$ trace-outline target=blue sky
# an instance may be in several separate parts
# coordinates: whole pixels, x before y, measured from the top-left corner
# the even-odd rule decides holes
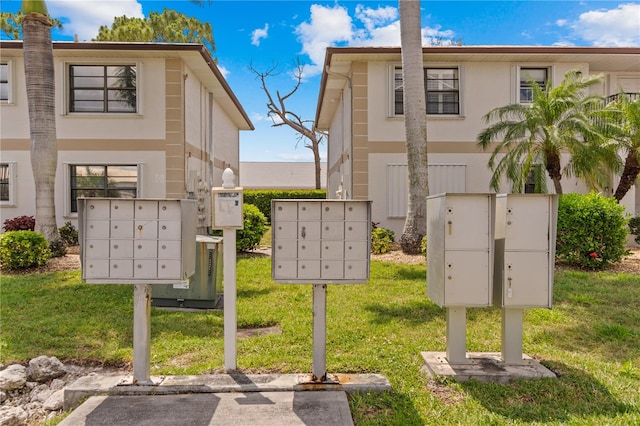
[[[310,120],[314,118],[324,53],[327,46],[399,46],[399,17],[397,1],[307,1],[263,0],[205,1],[202,7],[188,1],[84,0],[47,0],[50,14],[63,22],[64,30],[53,32],[53,40],[71,40],[76,33],[80,40],[89,40],[96,36],[100,25],[111,25],[115,16],[141,16],[167,7],[212,23],[216,50],[213,54],[231,87],[250,117],[257,130],[240,132],[240,161],[312,161],[311,151],[298,142],[296,133],[285,127],[274,128],[266,113],[266,98],[249,66],[263,72],[275,65],[281,73],[267,82],[272,92],[288,93],[295,84],[288,74],[297,58],[305,64],[305,82],[287,104],[287,108]],[[640,2],[634,1],[423,1],[421,18],[425,46],[437,39],[445,43],[461,41],[463,45],[554,45],[577,46],[640,46]],[[0,10],[10,12],[18,10],[21,2],[2,0]],[[322,147],[323,159],[326,147]]]

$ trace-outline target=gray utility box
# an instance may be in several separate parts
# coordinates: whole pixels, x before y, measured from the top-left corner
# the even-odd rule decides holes
[[[427,279],[428,297],[435,303],[442,307],[491,307],[494,239],[495,194],[447,193],[428,197],[427,202]]]
[[[97,198],[80,198],[78,202],[79,222],[79,237],[81,245],[82,278],[89,283],[167,284],[186,282],[195,271],[195,246],[193,242],[196,236],[197,210],[196,200]]]
[[[175,285],[155,285],[152,290],[152,305],[159,307],[172,307],[206,309],[215,308],[219,301],[222,293],[222,282],[223,262],[222,237],[201,235],[196,235],[196,252],[195,273],[190,277],[188,286],[179,284]]]
[[[536,194],[500,194],[496,198],[495,255],[493,293],[493,301],[496,306],[510,308],[522,308],[551,307],[552,303],[558,200],[558,195]]]
[[[272,277],[276,283],[310,283],[314,284],[333,283],[362,283],[367,281],[369,277],[371,234],[371,202],[355,200],[272,200],[271,210],[272,228]]]

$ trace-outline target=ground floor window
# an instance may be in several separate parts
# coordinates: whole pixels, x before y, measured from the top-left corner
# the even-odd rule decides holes
[[[15,191],[14,190],[16,182],[15,183],[14,171],[15,163],[0,163],[0,204],[7,205],[14,205],[15,203],[14,195]]]
[[[137,165],[94,165],[70,165],[70,196],[71,212],[77,213],[77,198],[82,197],[137,198],[138,189],[139,173]]]

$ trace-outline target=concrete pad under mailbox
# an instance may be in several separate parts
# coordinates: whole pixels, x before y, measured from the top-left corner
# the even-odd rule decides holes
[[[90,398],[61,422],[59,426],[130,426],[219,425],[223,424],[239,426],[250,425],[275,426],[288,425],[323,426],[327,425],[344,426],[352,426],[353,424],[345,391],[316,391],[314,392],[264,392],[161,395],[113,396],[95,396]]]
[[[430,374],[453,378],[461,382],[473,379],[483,382],[508,383],[516,379],[527,379],[556,378],[555,374],[538,362],[527,355],[523,355],[523,360],[521,364],[506,364],[502,361],[500,353],[492,353],[468,352],[466,362],[460,363],[450,363],[446,357],[446,352],[422,352],[421,354],[425,361],[424,369]]]

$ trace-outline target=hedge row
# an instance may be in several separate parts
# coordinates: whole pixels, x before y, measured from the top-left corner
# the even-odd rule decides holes
[[[255,205],[265,216],[268,222],[271,223],[271,199],[326,199],[326,190],[245,190],[243,196],[244,203]]]

